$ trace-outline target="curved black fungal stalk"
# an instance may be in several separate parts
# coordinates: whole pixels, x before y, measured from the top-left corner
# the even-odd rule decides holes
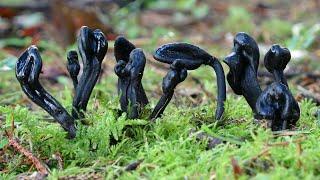
[[[258,82],[257,75],[258,68],[259,62],[259,49],[257,44],[253,38],[248,35],[244,33],[238,33],[234,39],[234,45],[232,53],[227,56],[223,61],[229,66],[230,70],[227,76],[227,80],[229,84],[233,90],[237,95],[243,95],[253,111],[255,112],[255,106],[256,102],[262,91]]]
[[[286,48],[283,48],[278,45],[273,45],[266,55],[264,61],[265,66],[270,73],[272,73],[276,82],[273,83],[264,90],[261,94],[257,101],[256,106],[256,118],[261,119],[266,119],[271,120],[271,130],[276,131],[290,128],[295,126],[300,117],[300,110],[298,104],[290,91],[285,77],[283,72],[291,57],[290,51]]]
[[[98,79],[101,69],[101,64],[103,60],[108,48],[108,44],[106,39],[103,33],[98,29],[94,31],[84,25],[80,30],[80,34],[78,38],[78,45],[79,53],[81,57],[83,64],[83,72],[81,76],[78,84],[76,87],[76,91],[75,96],[73,101],[73,105],[72,116],[76,119],[80,119],[85,117],[83,113],[86,109],[90,96],[95,85]],[[76,59],[74,55],[72,60]]]
[[[177,66],[178,63],[179,65],[178,61],[174,61],[170,67],[170,69],[167,74],[164,78],[162,84],[163,95],[161,97],[153,111],[149,118],[152,120],[153,120],[161,116],[165,109],[169,103],[173,96],[175,87],[180,83],[186,79],[187,75],[187,69],[182,67]]]
[[[38,79],[42,68],[42,60],[38,51],[35,46],[31,46],[21,55],[17,62],[16,67],[16,76],[25,94],[35,103],[41,107],[51,115],[68,133],[69,138],[74,138],[76,134],[76,131],[74,119],[58,101],[54,98],[43,88]]]
[[[235,38],[233,52],[225,58],[224,62],[229,66],[230,70],[227,76],[228,83],[236,94],[243,95],[255,114],[255,119],[264,119],[271,120],[271,126],[272,130],[282,130],[294,126],[298,120],[300,115],[299,107],[297,103],[289,90],[287,82],[283,74],[283,70],[284,70],[291,57],[288,49],[280,47],[279,45],[273,45],[266,55],[264,61],[266,67],[269,72],[273,74],[276,82],[267,87],[263,92],[258,84],[257,73],[259,62],[259,50],[257,44],[253,38],[244,33],[238,33]]]
[[[67,61],[68,59],[67,65],[67,69],[73,82],[74,89],[76,90],[78,83],[78,79],[77,77],[79,73],[80,69],[80,67],[78,59],[78,55],[76,51],[69,51],[67,55]]]
[[[187,70],[194,70],[200,67],[202,64],[211,66],[214,70],[216,74],[217,78],[218,94],[218,103],[215,117],[217,120],[221,118],[224,111],[224,102],[226,98],[226,93],[225,78],[223,69],[218,59],[210,55],[205,51],[198,47],[187,43],[172,43],[161,46],[155,53],[153,57],[157,60],[164,63],[171,64],[169,72],[163,80],[163,95],[156,106],[149,119],[156,119],[161,115],[173,96],[174,89],[180,82],[184,81],[187,76]]]
[[[128,118],[133,119],[138,118],[141,112],[141,110],[147,103],[148,105],[148,100],[145,92],[141,82],[143,74],[146,61],[145,55],[141,49],[137,48],[131,43],[123,37],[119,36],[115,41],[114,48],[114,52],[117,63],[114,68],[115,72],[119,78],[118,77],[118,82],[117,86],[118,88],[118,92],[120,95],[120,103],[122,112],[127,112]]]
[[[264,64],[266,68],[269,72],[273,74],[273,76],[277,82],[279,82],[287,86],[288,88],[288,85],[286,79],[284,75],[284,70],[289,62],[291,58],[291,54],[289,50],[286,48],[278,46],[280,45],[274,44],[266,54],[264,60]]]

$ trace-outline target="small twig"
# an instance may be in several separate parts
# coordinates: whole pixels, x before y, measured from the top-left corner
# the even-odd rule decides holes
[[[35,166],[38,171],[43,175],[47,175],[48,173],[48,171],[41,161],[36,157],[28,150],[23,147],[12,135],[14,132],[14,119],[12,114],[11,129],[11,133],[10,133],[6,130],[5,129],[5,134],[8,138],[9,142],[9,146],[13,147],[14,149],[25,156],[32,162],[32,166]]]
[[[303,96],[307,98],[311,99],[317,103],[318,104],[320,104],[320,95],[318,95],[314,93],[311,92],[303,87],[298,85],[297,87],[298,91],[300,91]]]
[[[299,157],[298,160],[297,164],[299,168],[302,166],[302,162],[300,158],[301,155],[303,150],[302,151],[302,147],[301,142],[297,142],[297,153]]]
[[[287,136],[291,136],[305,134],[310,134],[310,132],[302,131],[275,131],[274,133],[273,131],[273,136],[276,137]]]
[[[26,149],[21,145],[20,145],[18,141],[13,138],[6,130],[5,132],[9,140],[9,145],[11,146],[20,153],[27,157],[32,163],[36,168],[42,175],[47,175],[48,173],[48,171],[38,158],[34,156],[31,152]]]
[[[260,153],[250,159],[245,162],[245,164],[249,162],[252,162],[256,160],[260,157],[265,155],[269,153],[270,148],[264,148]]]
[[[231,162],[233,170],[234,177],[236,180],[240,178],[239,177],[242,173],[243,172],[239,164],[238,165],[238,161],[233,157],[231,157]]]
[[[29,169],[28,172],[29,174],[31,172],[34,167],[34,164],[32,164]]]
[[[305,140],[305,136],[302,137],[291,142],[287,141],[274,143],[268,143],[267,146],[287,146],[291,143],[300,143]]]

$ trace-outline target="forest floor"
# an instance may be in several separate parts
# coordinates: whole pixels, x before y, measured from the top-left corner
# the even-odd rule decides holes
[[[31,178],[36,177],[42,179],[41,170],[49,172],[48,179],[92,178],[101,179],[228,179],[316,179],[320,177],[320,36],[320,1],[269,1],[265,3],[258,1],[225,1],[167,0],[159,1],[147,0],[134,2],[119,9],[116,4],[111,1],[104,5],[84,4],[74,1],[67,2],[58,0],[53,2],[29,3],[20,0],[10,1],[3,0],[0,5],[0,179]],[[153,60],[152,54],[156,48],[163,44],[176,41],[184,41],[200,46],[221,60],[232,51],[233,43],[233,35],[242,31],[247,32],[258,41],[261,53],[259,73],[259,81],[263,88],[272,82],[272,78],[263,67],[263,57],[272,44],[279,44],[290,49],[292,58],[285,72],[290,88],[298,102],[301,110],[301,116],[296,127],[287,131],[273,132],[262,124],[254,124],[253,113],[243,97],[235,95],[228,84],[225,112],[221,121],[215,122],[214,117],[216,102],[216,78],[210,67],[202,67],[194,71],[189,71],[187,79],[176,88],[174,96],[162,117],[153,122],[148,121],[148,116],[162,94],[161,83],[169,67]],[[77,30],[83,25],[102,29],[108,38],[109,46],[108,52],[103,62],[103,72],[91,95],[86,114],[87,125],[78,123],[76,139],[70,140],[66,139],[66,132],[43,110],[26,97],[16,79],[14,69],[17,58],[31,44],[38,45],[43,61],[43,66],[40,80],[44,87],[71,112],[73,93],[72,82],[67,73],[66,64],[66,55],[68,50],[77,49],[75,41]],[[147,62],[142,82],[150,102],[145,109],[141,119],[127,120],[126,114],[118,115],[118,109],[120,108],[116,85],[117,77],[114,72],[115,60],[113,54],[113,45],[115,37],[122,33],[138,47],[143,49],[147,57]],[[35,162],[23,155],[17,145],[30,152],[39,162]],[[230,70],[223,63],[225,74]]]

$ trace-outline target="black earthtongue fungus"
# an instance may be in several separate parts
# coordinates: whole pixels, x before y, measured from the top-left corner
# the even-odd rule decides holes
[[[291,57],[288,49],[280,47],[279,45],[273,45],[266,55],[264,61],[264,63],[268,71],[274,75],[275,82],[270,85],[263,91],[261,89],[258,83],[257,77],[257,73],[259,61],[259,50],[255,40],[245,33],[238,33],[235,38],[233,52],[225,58],[224,62],[229,66],[230,70],[227,76],[228,83],[236,94],[243,95],[255,114],[255,119],[262,119],[271,120],[271,128],[273,131],[285,129],[289,128],[295,125],[299,118],[300,112],[298,104],[295,100],[290,91],[286,80],[283,73],[284,70]]]
[[[154,120],[162,115],[162,114],[169,103],[173,96],[175,87],[180,83],[186,79],[187,75],[187,70],[186,68],[182,68],[176,65],[178,61],[174,61],[170,67],[170,69],[165,77],[163,78],[162,87],[163,94],[158,102],[149,118],[149,119]]]
[[[187,70],[194,70],[200,67],[202,64],[211,66],[214,70],[216,74],[217,78],[218,95],[217,102],[218,100],[217,107],[215,118],[218,120],[222,117],[224,110],[224,102],[226,98],[226,89],[224,72],[222,67],[218,59],[210,55],[199,47],[190,44],[184,43],[172,43],[161,46],[157,49],[154,55],[154,58],[159,61],[164,63],[171,64],[170,69],[168,73],[163,80],[162,88],[164,93],[152,113],[150,117],[151,120],[158,118],[163,112],[170,101],[173,95],[175,87],[187,77]]]
[[[245,33],[238,33],[234,39],[234,43],[233,52],[224,59],[224,62],[229,66],[230,70],[227,75],[227,79],[230,86],[237,95],[243,95],[253,111],[255,112],[255,108],[256,102],[262,91],[258,82],[257,78],[257,74],[259,62],[259,49],[257,44],[254,39]]]
[[[273,131],[276,131],[290,128],[296,125],[296,123],[299,119],[300,115],[300,110],[298,104],[290,91],[286,80],[284,76],[283,72],[291,57],[290,52],[288,49],[280,47],[279,45],[273,45],[266,55],[264,61],[265,66],[270,73],[272,73],[276,82],[273,83],[264,90],[261,94],[257,101],[256,106],[256,119],[264,119],[271,120],[271,127]]]
[[[80,119],[85,117],[83,113],[86,109],[90,96],[95,85],[98,79],[101,69],[101,64],[103,60],[108,48],[108,44],[106,39],[103,33],[98,29],[94,31],[84,25],[80,30],[80,34],[78,38],[78,47],[79,51],[83,64],[83,72],[80,78],[79,82],[76,86],[76,90],[75,95],[73,102],[73,106],[72,115],[75,119]],[[70,52],[74,55],[71,58],[74,65],[77,60],[76,60],[74,52]],[[69,74],[76,74],[76,73],[69,70]],[[73,81],[75,85],[76,84],[74,79]]]
[[[35,46],[31,46],[21,55],[17,62],[16,67],[16,76],[21,86],[24,93],[35,103],[41,107],[51,115],[68,133],[68,138],[74,138],[76,134],[75,122],[73,117],[69,115],[65,108],[54,98],[43,88],[38,79],[42,68],[42,60],[38,51]]]
[[[77,77],[79,73],[80,69],[80,67],[78,59],[78,55],[76,51],[69,51],[67,55],[67,61],[68,59],[67,65],[67,69],[73,82],[74,90],[76,90],[78,84],[78,80]]]
[[[286,48],[281,47],[275,43],[266,54],[264,60],[264,64],[266,68],[269,72],[273,74],[273,76],[277,82],[279,82],[287,86],[288,88],[288,85],[286,79],[284,75],[284,71],[291,58],[291,56],[290,51]]]
[[[275,82],[268,86],[261,94],[257,101],[256,108],[256,114],[255,119],[262,119],[271,120],[271,130],[276,131],[287,129],[295,126],[297,121],[299,120],[300,114],[300,110],[298,104],[295,100],[287,86],[279,82]]]
[[[127,112],[128,118],[133,119],[138,118],[141,112],[141,109],[148,103],[148,99],[145,92],[141,82],[143,75],[146,59],[144,54],[142,50],[136,47],[122,36],[119,36],[115,41],[114,48],[114,52],[117,63],[114,69],[118,77],[118,82],[117,86],[120,97],[120,103],[122,112]]]

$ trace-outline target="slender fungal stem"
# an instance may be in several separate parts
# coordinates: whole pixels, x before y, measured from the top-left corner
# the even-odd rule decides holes
[[[171,100],[173,96],[175,87],[180,83],[186,79],[187,75],[187,69],[183,68],[184,69],[177,68],[177,63],[174,62],[171,66],[171,68],[165,77],[164,77],[162,86],[163,94],[159,101],[158,102],[152,113],[149,117],[150,120],[154,120],[159,117],[160,117]]]
[[[250,106],[253,112],[256,113],[256,103],[262,91],[258,82],[257,75],[259,60],[259,49],[257,44],[253,38],[248,35],[244,33],[238,33],[234,39],[234,45],[232,53],[225,58],[224,62],[229,66],[230,70],[227,76],[227,79],[229,84],[233,90],[237,95],[243,95]]]
[[[173,65],[174,68],[177,69],[194,70],[198,68],[202,65],[209,65],[213,68],[215,72],[217,77],[218,98],[218,103],[216,111],[215,119],[218,120],[222,117],[224,110],[224,102],[226,99],[226,89],[224,71],[218,59],[212,56],[202,49],[198,47],[191,44],[185,43],[169,43],[162,46],[158,48],[154,54],[154,58],[159,61],[165,63]]]
[[[165,109],[171,100],[173,96],[174,92],[175,91],[169,91],[171,92],[164,93],[161,97],[154,109],[152,113],[149,118],[149,119],[153,121],[162,115]]]
[[[78,38],[78,47],[80,55],[82,59],[83,65],[83,71],[76,89],[76,93],[73,101],[73,105],[72,116],[76,119],[80,119],[84,118],[84,111],[86,111],[87,106],[90,96],[95,85],[98,79],[101,69],[101,64],[103,60],[108,48],[108,44],[106,39],[103,33],[99,30],[93,31],[87,27],[83,26],[80,30],[80,34]]]
[[[279,46],[281,45],[275,44],[273,45],[272,45],[270,49],[266,54],[264,59],[264,63],[266,68],[269,72],[273,74],[275,81],[283,84],[287,86],[288,88],[288,84],[286,79],[284,75],[284,71],[287,65],[290,61],[291,57],[291,55],[290,51],[286,48]]]
[[[256,74],[253,72],[251,67],[246,67],[245,69],[245,73],[242,80],[241,79],[242,93],[254,113],[256,112],[256,103],[262,91],[258,81],[257,78]]]
[[[69,51],[67,57],[68,62],[67,63],[67,69],[73,82],[74,90],[76,90],[78,83],[78,79],[77,77],[79,73],[80,69],[80,67],[78,59],[78,55],[76,51]]]
[[[115,40],[114,49],[115,49],[114,53],[117,63],[114,69],[118,77],[118,82],[117,86],[118,90],[118,94],[120,95],[120,103],[122,112],[127,112],[128,118],[133,119],[138,118],[141,112],[141,109],[148,103],[148,99],[145,93],[141,80],[142,80],[143,72],[145,67],[146,59],[142,49],[136,48],[135,46],[122,36],[120,36]]]
[[[211,59],[208,64],[213,68],[216,74],[217,80],[218,95],[217,96],[217,107],[215,115],[215,119],[218,120],[220,120],[224,112],[224,103],[226,99],[226,86],[225,77],[222,65],[220,63],[216,58]]]
[[[41,107],[49,113],[68,133],[70,138],[74,138],[76,134],[75,123],[73,117],[69,115],[65,108],[54,98],[43,88],[38,79],[42,68],[42,60],[38,51],[35,46],[31,46],[24,52],[18,60],[16,67],[16,76],[25,94],[35,103]]]
[[[143,76],[143,72],[145,67],[146,59],[144,54],[142,50],[138,48],[133,50],[130,54],[130,59],[127,65],[126,66],[127,71],[130,75],[128,76],[129,80],[129,85],[126,92],[127,98],[129,101],[129,105],[127,110],[128,114],[128,118],[132,119],[137,118],[138,118],[141,111],[141,108],[145,106],[148,102],[146,95],[141,82]]]
[[[286,79],[284,75],[284,72],[280,70],[274,70],[273,73],[272,73],[276,81],[282,83],[288,87],[288,84]]]

